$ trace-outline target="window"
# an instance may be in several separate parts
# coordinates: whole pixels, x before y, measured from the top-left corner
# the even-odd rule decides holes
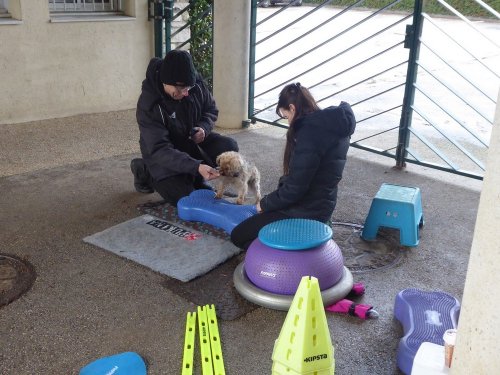
[[[0,17],[8,17],[8,0],[0,0]]]
[[[125,14],[128,5],[133,0],[48,0],[49,9],[51,22],[77,22],[100,21],[122,21],[136,19]]]
[[[122,0],[49,0],[49,9],[51,13],[57,13],[62,12],[75,13],[86,12],[84,13],[107,12],[122,12]]]
[[[0,25],[6,25],[21,24],[22,22],[19,17],[20,17],[20,3],[19,5],[20,0],[0,0]],[[14,16],[15,13],[17,17]]]

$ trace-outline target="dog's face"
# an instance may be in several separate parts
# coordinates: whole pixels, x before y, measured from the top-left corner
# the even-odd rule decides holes
[[[231,177],[238,178],[242,172],[242,165],[243,161],[238,153],[231,151],[223,153],[217,157],[216,162],[218,166],[219,172],[221,176]]]

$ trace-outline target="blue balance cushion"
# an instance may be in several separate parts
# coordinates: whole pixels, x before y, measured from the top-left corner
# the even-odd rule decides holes
[[[99,359],[87,365],[80,370],[79,375],[106,375],[110,374],[115,375],[146,375],[147,373],[146,366],[142,358],[137,353],[131,352],[122,353]]]
[[[327,225],[318,221],[307,219],[285,219],[268,224],[259,231],[258,237],[261,242],[270,247],[282,250],[302,250],[317,247],[330,240],[333,234],[332,229]]]
[[[200,189],[192,192],[189,196],[181,198],[177,205],[178,215],[182,220],[191,221],[197,221],[209,224],[222,229],[229,234],[230,234],[234,227],[246,219],[257,213],[255,205],[238,205],[227,201],[223,199],[216,199],[213,191],[205,189]]]
[[[395,318],[400,321],[403,327],[404,335],[399,342],[397,354],[397,362],[398,366],[403,373],[409,375],[411,373],[415,356],[420,346],[424,342],[430,342],[439,345],[444,345],[443,338],[444,332],[449,329],[456,329],[460,310],[460,303],[456,298],[444,292],[437,291],[429,292],[411,288],[400,291],[396,297],[394,311]]]

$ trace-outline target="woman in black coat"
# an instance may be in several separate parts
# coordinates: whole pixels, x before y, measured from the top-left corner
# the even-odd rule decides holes
[[[257,206],[257,214],[244,221],[234,228],[231,234],[231,240],[236,246],[246,249],[257,236],[260,229],[271,222],[292,218],[314,219],[326,223],[331,217],[336,204],[337,194],[337,186],[341,179],[350,142],[350,137],[354,132],[356,123],[354,115],[349,104],[344,102],[337,106],[320,109],[308,89],[298,83],[285,86],[279,96],[276,113],[280,116],[288,120],[289,125],[283,163],[283,175],[280,179],[277,189],[264,197]]]

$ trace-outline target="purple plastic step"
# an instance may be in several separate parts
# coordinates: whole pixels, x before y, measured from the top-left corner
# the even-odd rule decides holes
[[[431,342],[439,345],[443,345],[443,334],[448,329],[453,329],[457,327],[460,310],[460,303],[456,298],[444,292],[438,291],[429,292],[416,289],[405,289],[398,293],[395,300],[394,314],[396,319],[403,325],[404,336],[400,340],[397,352],[397,363],[400,370],[407,375],[411,374],[414,358],[420,346],[424,342]]]

